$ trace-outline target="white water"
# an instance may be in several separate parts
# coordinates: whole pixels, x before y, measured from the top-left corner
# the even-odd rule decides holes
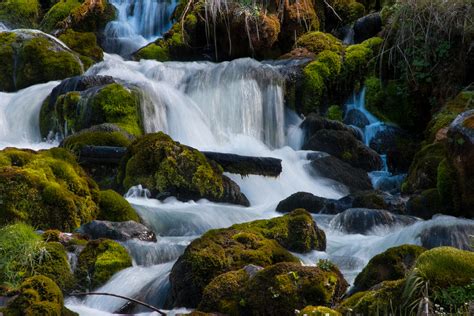
[[[169,30],[171,26],[171,16],[177,3],[177,0],[110,0],[117,10],[117,19],[107,24],[105,31],[105,45],[108,52],[120,54],[122,56],[128,56],[140,48],[162,36],[162,34]]]

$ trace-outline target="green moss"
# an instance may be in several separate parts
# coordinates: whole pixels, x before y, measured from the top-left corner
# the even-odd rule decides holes
[[[137,95],[132,91],[119,84],[110,84],[100,90],[94,97],[92,103],[92,108],[97,114],[102,116],[103,118],[102,122],[114,123],[128,132],[133,135],[142,135],[142,129],[140,125],[139,114],[139,101]]]
[[[75,31],[88,32],[100,32],[107,24],[109,22],[114,20],[116,16],[116,11],[114,6],[106,0],[84,0],[80,6],[73,9],[70,14],[70,23],[68,26],[72,27]]]
[[[64,149],[58,148],[37,152],[27,150],[7,149],[0,151],[0,195],[2,206],[0,210],[0,224],[6,224],[17,221],[24,221],[37,227],[43,229],[55,228],[64,231],[70,231],[95,218],[98,210],[98,192],[97,185],[85,173],[75,161],[74,157]]]
[[[314,316],[339,316],[342,315],[338,312],[330,308],[323,306],[307,306],[299,312],[299,315]]]
[[[94,33],[90,32],[75,32],[71,30],[67,30],[65,33],[59,36],[59,39],[67,45],[71,49],[84,56],[88,57],[94,61],[98,62],[103,60],[103,51],[97,43],[97,39]]]
[[[326,93],[329,87],[334,84],[341,70],[341,58],[337,53],[327,50],[320,53],[316,59],[305,67],[303,71],[304,77],[303,104],[305,113],[314,112],[314,111],[319,112],[319,108],[323,105],[323,97]]]
[[[2,63],[0,63],[0,91],[12,91],[15,89],[15,85],[13,76],[14,68],[15,51],[14,44],[16,43],[17,37],[15,33],[11,32],[0,32],[0,60],[2,60]]]
[[[103,86],[98,89],[94,87],[87,90],[81,93],[77,92],[69,92],[58,97],[54,105],[50,106],[48,97],[43,103],[40,115],[40,129],[43,137],[47,137],[50,132],[57,133],[63,136],[97,125],[104,123],[112,123],[133,135],[141,135],[142,131],[140,111],[140,101],[138,89],[134,88],[128,88],[116,83]],[[70,146],[75,147],[80,147],[82,142],[101,143],[100,137],[104,136],[103,143],[119,144],[122,145],[128,142],[123,137],[115,133],[111,132],[107,135],[98,131],[93,133],[88,133],[84,132],[68,141]]]
[[[19,89],[27,87],[34,84],[56,80],[64,79],[73,76],[83,74],[83,68],[80,59],[72,53],[63,49],[57,49],[56,44],[52,44],[51,40],[44,37],[37,36],[23,42],[22,46],[18,53],[18,57],[20,61],[16,73],[16,88]]]
[[[75,272],[79,285],[87,289],[91,290],[100,286],[107,282],[113,275],[119,271],[131,266],[132,262],[127,250],[121,245],[115,241],[104,239],[89,241],[85,248],[80,254],[78,258],[77,268]]]
[[[327,113],[327,118],[331,120],[335,120],[340,121],[342,122],[343,118],[343,112],[340,106],[336,105],[333,105],[329,107]]]
[[[57,28],[58,28],[58,23],[66,19],[73,10],[77,8],[81,5],[81,1],[77,0],[60,0],[53,6],[48,11],[45,15],[41,23],[40,28],[46,32],[50,32]]]
[[[70,268],[68,259],[65,247],[61,244],[57,242],[49,242],[44,245],[44,250],[43,257],[38,263],[35,268],[35,272],[42,275],[46,276],[52,279],[62,290],[67,291],[73,287],[74,283],[74,278]]]
[[[318,229],[310,213],[302,209],[297,209],[284,216],[274,218],[270,220],[261,220],[248,223],[233,225],[231,228],[262,234],[264,237],[276,240],[280,244],[287,249],[298,252],[308,252],[315,249],[324,250],[326,246],[326,239],[325,234],[322,230]]]
[[[160,61],[166,61],[170,60],[169,52],[168,47],[164,47],[155,43],[152,43],[142,48],[134,54],[134,59],[136,60],[147,59],[152,59]]]
[[[441,200],[445,207],[450,209],[456,212],[460,207],[460,194],[458,188],[457,178],[458,178],[456,171],[454,167],[449,161],[448,159],[443,159],[438,166],[437,171],[437,184],[436,186],[440,196]]]
[[[403,309],[400,299],[402,296],[403,290],[405,286],[405,279],[390,281],[385,281],[382,283],[375,289],[369,291],[359,292],[344,300],[338,307],[338,311],[344,314],[351,313],[366,315],[385,315],[392,314],[396,315],[401,314],[405,314],[407,311]]]
[[[318,54],[323,51],[328,50],[336,53],[341,54],[343,50],[343,46],[341,42],[331,34],[317,31],[315,32],[310,32],[305,34],[298,38],[296,45],[298,47],[303,47],[307,49],[317,55]]]
[[[122,147],[126,147],[131,144],[131,140],[122,132],[92,131],[86,131],[74,134],[68,137],[63,141],[62,146],[63,147],[73,151],[78,151],[83,147],[88,145],[93,146],[103,146]]]
[[[245,286],[249,279],[249,277],[244,270],[238,270],[236,271],[231,271],[220,275],[213,279],[206,287],[203,292],[203,296],[201,302],[198,307],[198,310],[210,312],[218,312],[230,315],[231,316],[237,316],[241,314],[240,310],[245,307],[245,300],[243,297],[243,291]]]
[[[346,25],[350,24],[355,21],[359,18],[363,16],[365,12],[365,8],[363,4],[354,0],[330,0],[329,2],[338,14],[342,20],[341,24]]]
[[[406,182],[407,184],[405,189],[409,192],[434,188],[437,186],[437,173],[440,162],[444,160],[446,156],[446,149],[444,144],[440,143],[434,143],[424,147],[418,152],[417,152],[409,169]]]
[[[1,21],[14,28],[34,28],[37,24],[40,13],[40,5],[38,0],[5,0],[0,2],[0,21]]]
[[[260,315],[293,315],[295,311],[301,309],[309,304],[328,306],[339,301],[339,299],[344,293],[347,288],[347,284],[337,268],[333,271],[324,271],[317,267],[302,266],[292,263],[278,263],[259,272],[249,281],[245,291],[245,299],[246,305],[253,314]]]
[[[430,286],[432,289],[441,288],[446,288],[450,286],[462,286],[470,284],[474,276],[474,253],[469,251],[460,250],[452,247],[438,247],[425,252],[421,255],[418,258],[415,265],[416,273],[426,281],[429,281]]]
[[[168,135],[161,133],[148,134],[136,140],[128,149],[127,155],[122,161],[121,172],[119,176],[119,182],[126,190],[132,186],[140,184],[155,192],[169,192],[183,198],[206,198],[216,200],[222,197],[224,191],[221,166],[210,164],[202,153],[190,147],[185,146],[173,141]]]
[[[100,211],[96,219],[105,220],[119,222],[132,220],[138,222],[141,220],[130,204],[119,194],[112,190],[100,191],[100,204],[99,202]]]
[[[404,278],[411,269],[419,255],[425,251],[423,247],[412,245],[401,245],[403,246],[394,247],[389,249],[384,252],[373,257],[366,266],[357,276],[354,283],[356,290],[368,290],[373,286],[387,280],[396,280]]]
[[[19,294],[15,299],[8,303],[7,307],[2,311],[6,316],[35,315],[41,315],[58,316],[62,315],[62,311],[64,302],[62,293],[56,284],[50,279],[44,276],[34,276],[24,281],[21,285],[19,290]]]

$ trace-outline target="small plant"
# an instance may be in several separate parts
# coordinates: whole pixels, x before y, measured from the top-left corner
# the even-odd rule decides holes
[[[340,106],[336,105],[332,105],[328,108],[327,115],[328,119],[333,120],[342,121],[343,119],[343,112]]]
[[[330,260],[326,259],[320,259],[317,264],[317,267],[324,271],[326,271],[328,272],[333,270],[334,269],[334,265]]]

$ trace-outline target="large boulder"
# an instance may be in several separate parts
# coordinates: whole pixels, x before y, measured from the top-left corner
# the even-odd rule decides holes
[[[369,120],[363,112],[357,109],[350,109],[345,115],[344,120],[344,124],[351,125],[355,126],[362,129],[366,126],[370,124]]]
[[[393,227],[394,226],[404,226],[412,224],[416,221],[416,218],[402,215],[395,215],[385,210],[356,208],[352,208],[338,214],[332,219],[330,223],[333,228],[338,229],[346,233],[353,234],[370,234],[376,227],[383,226]]]
[[[52,37],[43,33],[29,30],[18,30],[10,32],[0,32],[0,54],[2,62],[0,66],[0,91],[15,91],[35,84],[64,79],[68,77],[79,75],[84,72],[84,67],[79,55],[75,53]]]
[[[99,191],[96,184],[77,163],[72,155],[64,149],[58,148],[36,152],[29,150],[24,150],[8,148],[0,152],[0,199],[2,203],[0,210],[0,223],[5,224],[18,221],[23,221],[41,229],[49,229],[53,228],[65,231],[70,231],[76,229],[82,224],[94,220],[99,211]]]
[[[75,272],[78,283],[78,287],[89,290],[92,290],[106,283],[115,273],[128,267],[132,266],[132,260],[126,249],[120,243],[107,239],[99,239],[95,240],[89,241],[79,255]]]
[[[104,191],[100,191],[100,200],[99,204],[100,210],[99,214],[97,215],[97,219],[101,220],[114,221],[116,222],[133,221],[137,222],[141,220],[138,215],[131,205],[121,195],[116,192],[112,190],[106,190]]]
[[[312,161],[309,165],[316,173],[317,175],[337,181],[345,185],[353,192],[368,190],[373,189],[372,184],[367,174],[367,172],[361,169],[352,167],[351,165],[333,156],[326,156]]]
[[[112,123],[121,128],[128,133],[134,135],[141,135],[144,131],[141,123],[140,96],[141,91],[136,86],[128,86],[117,83],[112,83],[104,84],[104,82],[112,82],[112,77],[100,77],[69,79],[56,88],[43,103],[40,114],[40,129],[43,137],[50,137],[56,135],[63,137],[93,126],[105,123]]]
[[[240,315],[244,314],[255,315],[294,315],[296,310],[303,309],[307,304],[322,305],[329,305],[338,301],[345,291],[348,285],[335,265],[328,268],[302,266],[296,263],[278,263],[257,272],[253,275],[249,275],[245,269],[229,272],[216,277],[205,289],[201,302],[198,309],[204,311],[214,311],[232,315]]]
[[[303,122],[301,123],[300,128],[304,130],[305,136],[305,141],[309,140],[315,133],[321,130],[330,130],[345,131],[353,135],[356,139],[362,140],[360,133],[355,128],[346,125],[338,121],[328,119],[314,113],[309,113],[305,118]]]
[[[413,267],[418,256],[426,250],[425,248],[414,245],[403,245],[396,247],[390,248],[384,252],[373,257],[364,268],[357,276],[354,282],[354,287],[356,291],[364,291],[384,281],[391,280],[396,280],[403,279]]]
[[[132,239],[137,239],[143,241],[156,242],[156,236],[154,232],[142,224],[133,221],[115,222],[95,220],[83,225],[78,230],[79,233],[89,236],[93,239],[106,238],[121,241],[126,241]]]
[[[377,190],[371,191],[362,191],[351,194],[352,200],[352,207],[355,208],[383,209],[398,214],[402,214],[406,213],[406,203],[404,199],[399,196],[393,195],[389,193],[383,191]]]
[[[125,190],[140,184],[147,188],[155,195],[167,196],[172,195],[181,200],[198,199],[205,198],[213,201],[233,203],[248,206],[249,202],[234,182],[224,175],[221,167],[206,158],[202,153],[197,150],[174,141],[167,135],[161,132],[154,134],[148,134],[138,139],[129,146],[126,155],[122,160],[118,181]]]
[[[41,8],[39,0],[5,0],[0,3],[0,21],[7,26],[11,28],[33,28],[36,24],[41,14]]]
[[[173,306],[196,307],[200,302],[204,288],[217,276],[225,272],[239,270],[247,265],[252,264],[265,267],[280,262],[300,262],[287,250],[305,252],[315,249],[324,250],[326,244],[324,232],[317,227],[309,213],[303,210],[297,210],[287,215],[269,220],[261,220],[232,226],[226,229],[212,230],[195,240],[189,245],[173,267],[170,276]]]
[[[306,210],[311,213],[329,213],[333,211],[338,205],[336,200],[328,199],[316,196],[310,193],[304,192],[298,192],[293,194],[285,199],[279,202],[276,208],[276,211],[282,213],[287,213],[293,210],[301,208]],[[330,209],[327,212],[326,209]]]
[[[382,162],[378,153],[366,146],[360,141],[355,138],[352,134],[346,131],[334,130],[328,130],[324,129],[316,132],[311,138],[307,140],[303,146],[303,149],[307,150],[322,151],[334,156],[350,164],[354,167],[362,169],[366,171],[380,170],[382,167]]]

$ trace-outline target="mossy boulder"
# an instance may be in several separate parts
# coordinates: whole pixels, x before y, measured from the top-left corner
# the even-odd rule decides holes
[[[340,55],[344,50],[342,42],[331,34],[317,31],[313,32],[309,32],[305,34],[298,38],[295,45],[297,47],[303,47],[307,49],[316,55],[326,50],[331,51]]]
[[[64,231],[71,231],[83,224],[94,219],[98,213],[99,193],[96,183],[88,177],[69,152],[58,148],[36,152],[29,150],[23,150],[8,148],[0,152],[0,199],[2,203],[0,210],[0,224],[6,224],[18,221],[23,221],[41,229],[55,228]]]
[[[51,32],[59,28],[58,24],[67,18],[73,10],[81,6],[81,0],[62,0],[58,1],[47,11],[40,24],[40,28],[46,32]]]
[[[391,313],[399,314],[407,311],[403,306],[401,299],[405,288],[405,282],[404,278],[399,280],[391,281],[385,281],[367,291],[357,293],[344,300],[337,306],[337,310],[343,314],[354,313],[365,315],[378,315],[382,314],[387,315]]]
[[[22,283],[19,289],[19,294],[13,300],[9,302],[5,308],[0,309],[0,311],[6,316],[33,315],[67,316],[78,315],[64,307],[64,301],[62,293],[58,286],[50,278],[39,275],[27,279]]]
[[[232,271],[216,277],[206,288],[199,309],[205,311],[216,311],[231,315],[294,315],[296,310],[304,308],[307,304],[322,305],[330,305],[338,301],[340,297],[345,291],[348,285],[335,265],[331,269],[325,270],[318,267],[308,267],[295,263],[278,263],[262,270],[250,277],[245,270]]]
[[[7,0],[0,2],[0,21],[1,21],[11,28],[34,28],[36,25],[41,14],[40,1],[36,0]]]
[[[351,24],[359,18],[363,16],[365,12],[365,8],[361,1],[351,0],[330,0],[326,3],[332,7],[330,8],[323,4],[321,4],[322,8],[320,8],[325,10],[325,27],[327,31],[331,30],[347,25]],[[333,10],[336,11],[338,16],[335,15]]]
[[[18,285],[25,278],[40,274],[48,277],[55,281],[62,290],[66,291],[72,288],[74,280],[67,257],[66,250],[63,245],[57,242],[44,242],[40,236],[36,233],[32,227],[22,223],[18,223],[0,228],[0,285],[7,283],[14,286]]]
[[[223,170],[219,165],[207,160],[205,156],[197,150],[174,141],[167,134],[160,133],[148,134],[138,139],[130,145],[122,162],[118,179],[118,183],[126,190],[133,186],[141,184],[155,194],[173,195],[182,200],[197,199],[205,198],[213,201],[234,203],[248,206],[248,201],[235,183],[223,175]]]
[[[61,142],[60,146],[75,152],[79,152],[85,146],[99,146],[122,147],[126,147],[130,145],[135,138],[134,136],[123,129],[114,124],[104,123],[99,125],[95,125],[89,128],[80,131],[67,137]]]
[[[235,225],[227,229],[211,230],[190,244],[174,266],[170,276],[173,300],[175,306],[183,306],[194,307],[198,305],[204,289],[214,277],[226,272],[238,270],[247,265],[251,264],[265,267],[280,262],[300,262],[283,246],[296,247],[291,249],[296,251],[301,250],[300,246],[309,247],[305,251],[312,249],[326,249],[321,247],[325,240],[324,234],[321,230],[316,231],[314,223],[311,218],[310,214],[302,210],[298,210],[285,216],[269,220],[259,221]]]
[[[474,276],[474,253],[470,251],[466,251],[451,247],[437,247],[423,253],[416,260],[414,273],[425,281],[429,281],[430,286],[432,289],[441,288],[446,288],[452,286],[462,286],[470,284]]]
[[[122,196],[116,192],[112,190],[106,190],[104,191],[100,191],[100,200],[99,205],[100,211],[97,217],[98,220],[104,220],[118,222],[122,222],[131,220],[134,221],[139,222],[140,220],[139,216],[129,203]]]
[[[75,274],[78,281],[78,286],[90,290],[98,287],[104,284],[116,273],[132,265],[132,260],[126,249],[120,244],[114,241],[106,239],[90,240],[84,249],[80,254],[78,258],[77,268]]]
[[[403,279],[413,267],[416,260],[426,249],[422,247],[414,245],[403,245],[391,248],[390,248],[384,252],[373,257],[355,279],[354,286],[357,291],[363,291],[368,290],[374,286],[384,281]]]
[[[0,90],[5,91],[15,91],[35,84],[42,83],[54,80],[60,80],[69,77],[82,74],[84,70],[82,62],[78,55],[45,34],[26,30],[21,30],[13,32],[0,32],[0,55],[3,61],[0,67]]]
[[[300,311],[298,315],[315,316],[339,316],[342,315],[338,312],[328,307],[322,306],[306,306],[305,308]]]
[[[71,49],[81,55],[81,59],[83,63],[85,68],[89,68],[94,63],[102,61],[104,56],[103,51],[97,42],[97,38],[95,34],[91,32],[76,32],[72,30],[68,30],[59,36],[59,39],[64,43]]]
[[[63,137],[73,133],[99,124],[108,123],[112,123],[132,135],[140,135],[144,132],[141,122],[140,99],[140,90],[134,86],[127,86],[117,83],[110,83],[102,85],[102,81],[100,79],[97,83],[81,91],[67,91],[63,92],[59,91],[59,95],[53,92],[43,103],[40,115],[40,128],[42,136],[46,137],[57,134]],[[113,139],[117,140],[116,134],[110,134],[107,139]],[[89,134],[81,136],[93,136]],[[110,80],[105,80],[105,82],[110,82]]]
[[[439,191],[435,188],[425,190],[419,193],[416,193],[410,196],[409,200],[407,202],[407,214],[425,219],[430,219],[434,215],[443,213],[446,214],[448,210],[443,203]]]

